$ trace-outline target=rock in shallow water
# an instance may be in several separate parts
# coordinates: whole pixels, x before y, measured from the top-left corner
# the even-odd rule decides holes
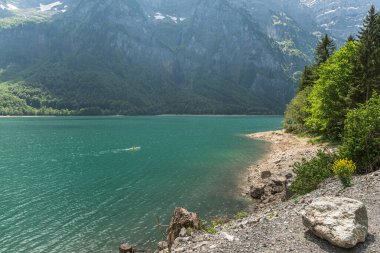
[[[364,242],[368,233],[368,220],[366,207],[362,202],[352,199],[347,198],[327,197],[322,197],[313,201],[310,205],[306,207],[302,216],[303,224],[315,234],[315,235],[328,241],[333,245],[344,248],[351,248],[355,246],[360,242]]]

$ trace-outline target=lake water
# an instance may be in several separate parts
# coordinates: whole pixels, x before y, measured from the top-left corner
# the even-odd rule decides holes
[[[268,147],[265,143],[244,138],[243,134],[261,131],[275,130],[281,127],[282,117],[167,117],[79,117],[57,118],[0,118],[0,252],[57,253],[95,252],[106,253],[118,252],[119,243],[128,242],[141,248],[150,247],[161,238],[158,229],[154,228],[157,215],[163,223],[168,223],[173,209],[179,205],[200,213],[203,219],[217,215],[231,215],[245,208],[248,200],[240,196],[237,179],[247,167],[261,157]],[[131,147],[142,147],[138,150],[130,150]]]

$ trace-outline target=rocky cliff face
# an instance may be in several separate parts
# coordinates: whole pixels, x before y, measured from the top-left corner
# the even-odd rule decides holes
[[[362,25],[363,18],[364,18],[372,3],[373,4],[379,4],[375,2],[377,1],[365,0],[300,0],[301,4],[305,6],[311,10],[313,14],[313,17],[318,25],[320,32],[324,30],[332,34],[338,38],[344,40],[350,35],[356,35],[358,30]]]
[[[275,1],[219,0],[215,1],[195,0],[123,0],[41,1],[0,1],[0,6],[6,18],[0,19],[0,47],[8,49],[0,51],[0,79],[4,81],[20,77],[29,83],[41,85],[64,102],[60,106],[76,109],[86,107],[94,107],[116,113],[281,113],[294,91],[294,82],[302,66],[310,62],[317,37],[312,34],[321,27],[317,21],[304,18],[317,10],[312,3],[293,4],[289,1]]]

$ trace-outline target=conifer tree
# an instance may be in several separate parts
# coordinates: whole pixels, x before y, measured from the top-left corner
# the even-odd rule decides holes
[[[313,86],[316,79],[315,69],[314,66],[305,66],[304,71],[303,71],[301,76],[299,82],[298,92],[303,90],[307,87],[311,87]]]
[[[346,42],[351,42],[355,41],[355,38],[351,35],[350,34],[347,38]]]
[[[380,91],[379,75],[380,61],[380,36],[379,31],[380,27],[379,16],[376,12],[375,7],[372,5],[364,21],[363,27],[359,33],[360,47],[360,69],[361,83],[363,94],[365,101],[369,99],[371,95],[374,90]]]
[[[333,54],[336,49],[336,46],[332,38],[331,38],[326,34],[321,40],[318,45],[316,49],[315,55],[315,59],[316,63],[318,66],[323,63],[327,61]]]

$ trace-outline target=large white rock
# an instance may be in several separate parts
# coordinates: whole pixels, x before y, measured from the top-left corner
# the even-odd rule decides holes
[[[332,244],[344,248],[352,248],[360,242],[364,242],[368,233],[368,220],[366,207],[362,202],[352,199],[347,198],[329,197],[322,197],[313,201],[310,205],[306,207],[302,215],[303,224],[315,234],[315,235],[328,241]]]

